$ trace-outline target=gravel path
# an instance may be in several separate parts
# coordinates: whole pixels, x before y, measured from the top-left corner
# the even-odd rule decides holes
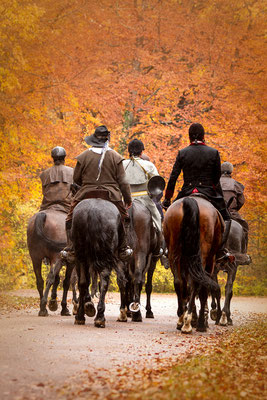
[[[177,300],[174,294],[166,295],[152,294],[152,303],[155,319],[143,319],[142,323],[131,322],[123,323],[116,322],[119,312],[119,293],[108,293],[106,307],[106,329],[98,329],[93,326],[93,318],[87,318],[85,326],[74,325],[74,317],[60,317],[60,310],[54,313],[49,312],[49,317],[38,317],[38,309],[29,309],[0,314],[1,329],[0,334],[1,375],[0,376],[0,399],[33,399],[52,398],[55,390],[64,385],[70,378],[84,371],[91,371],[94,376],[108,376],[123,366],[135,367],[139,365],[149,368],[155,367],[161,363],[174,361],[188,351],[196,352],[211,341],[213,337],[233,328],[215,326],[213,321],[210,321],[210,327],[207,333],[198,333],[194,330],[193,334],[189,336],[182,335],[176,328],[176,322]],[[267,298],[232,298],[232,314],[235,327],[251,319],[255,313],[267,313]],[[37,296],[34,291],[18,291],[14,294],[21,296]],[[143,295],[141,304],[145,304],[145,299]],[[141,314],[145,315],[144,307]]]

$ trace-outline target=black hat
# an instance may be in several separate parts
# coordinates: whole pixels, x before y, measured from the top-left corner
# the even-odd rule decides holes
[[[148,182],[147,188],[149,193],[151,196],[152,197],[157,196],[163,192],[165,187],[165,182],[164,178],[158,175],[151,177]]]
[[[98,126],[95,130],[94,134],[91,135],[86,137],[84,139],[87,144],[92,146],[95,147],[99,147],[99,148],[103,147],[106,141],[110,139],[110,132],[105,125]]]

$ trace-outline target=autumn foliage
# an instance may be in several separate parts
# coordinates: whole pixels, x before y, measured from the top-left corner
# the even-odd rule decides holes
[[[115,2],[111,0],[63,0],[56,2],[49,0],[1,0],[0,49],[1,58],[0,115],[1,147],[0,158],[1,190],[0,263],[2,284],[11,286],[22,283],[31,268],[25,242],[25,229],[28,217],[37,211],[41,201],[40,171],[51,165],[50,150],[57,145],[63,145],[67,152],[67,165],[75,166],[74,157],[84,149],[83,137],[92,131],[97,124],[106,124],[112,132],[111,142],[115,149],[125,155],[128,141],[134,137],[142,138],[147,153],[167,180],[178,150],[188,144],[188,126],[193,122],[200,122],[205,126],[207,143],[220,151],[222,161],[231,161],[235,166],[234,177],[246,186],[246,201],[243,214],[250,223],[250,252],[258,262],[253,268],[260,280],[264,279],[263,265],[266,157],[264,124],[265,120],[266,52],[263,45],[265,17],[261,0],[238,0],[231,2],[220,0],[119,0]]]

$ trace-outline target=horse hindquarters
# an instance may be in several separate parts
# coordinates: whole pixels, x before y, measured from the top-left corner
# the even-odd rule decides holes
[[[186,315],[189,322],[191,321],[192,313],[195,302],[195,295],[200,285],[199,295],[201,306],[197,326],[197,330],[202,331],[206,331],[205,316],[205,306],[208,295],[208,289],[218,290],[219,286],[207,275],[203,267],[202,262],[200,244],[200,213],[198,204],[196,200],[192,198],[185,198],[183,201],[183,213],[184,211],[181,230],[181,242],[182,246],[181,253],[181,274],[187,275],[189,274],[193,282],[193,286],[188,308],[188,311]],[[190,327],[185,329],[185,331],[190,330]]]

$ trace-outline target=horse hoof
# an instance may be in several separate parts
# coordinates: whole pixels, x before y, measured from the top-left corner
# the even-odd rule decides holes
[[[136,313],[132,313],[132,321],[135,322],[142,322],[142,316],[140,312]]]
[[[68,308],[64,308],[63,310],[62,308],[61,315],[62,316],[71,316],[70,312],[69,312]]]
[[[210,318],[214,321],[216,321],[217,317],[217,310],[216,309],[212,309],[211,311],[210,309]]]
[[[120,314],[117,320],[119,322],[127,322],[127,314],[125,310],[123,309],[121,309],[120,312]]]
[[[146,314],[146,318],[149,318],[154,319],[154,315],[152,311],[147,311]]]
[[[73,315],[77,315],[78,311],[78,308],[79,304],[73,301],[73,309],[72,313]]]
[[[201,332],[206,332],[207,330],[206,326],[202,327],[204,326],[198,326],[196,329],[196,331]]]
[[[87,302],[84,304],[84,308],[85,314],[89,317],[94,317],[96,313],[96,311],[93,303],[91,302]]]
[[[75,318],[74,324],[77,325],[85,325],[85,319],[81,319],[81,320]]]
[[[181,329],[181,333],[184,334],[192,334],[192,328],[188,330],[186,330],[182,328]]]
[[[58,307],[57,300],[55,299],[50,299],[48,306],[50,311],[57,311]]]
[[[40,310],[38,314],[38,316],[40,316],[44,317],[48,316],[48,312],[46,308],[45,310]]]
[[[102,320],[98,319],[94,321],[95,328],[96,327],[101,328],[105,328],[105,320]]]
[[[183,325],[184,324],[179,324],[177,323],[176,329],[179,330],[181,330]]]
[[[132,312],[128,310],[127,309],[126,315],[127,313],[127,317],[131,318],[132,316]]]
[[[233,326],[233,322],[232,319],[229,319],[227,322],[228,326]]]
[[[219,323],[220,326],[227,326],[227,320],[226,313],[224,312],[222,312],[222,315],[220,320]]]

